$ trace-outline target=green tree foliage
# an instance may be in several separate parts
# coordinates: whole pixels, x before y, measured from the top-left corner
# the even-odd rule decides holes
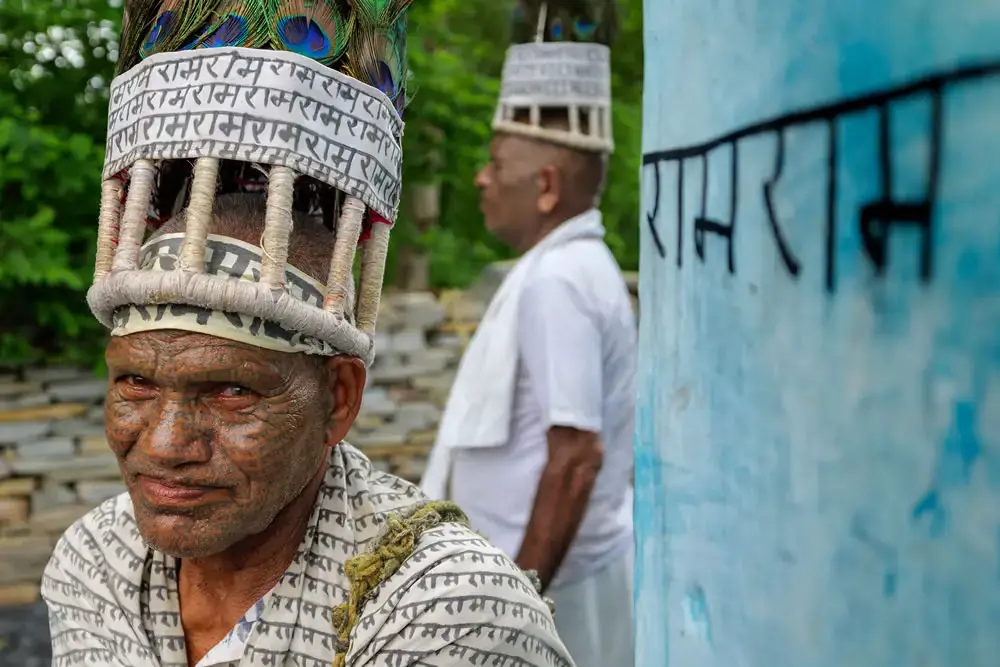
[[[0,0],[0,365],[39,360],[94,361],[103,336],[84,303],[91,278],[106,124],[107,89],[113,71],[121,14],[120,0]],[[404,183],[438,181],[442,190],[440,225],[419,233],[405,207],[393,234],[394,246],[418,247],[430,257],[432,283],[437,286],[462,286],[473,280],[485,263],[508,256],[507,251],[483,231],[473,176],[487,158],[490,128],[508,36],[509,3],[490,0],[415,0],[412,11],[409,50],[413,79],[410,89],[413,99],[406,116]],[[641,0],[620,0],[624,11],[623,30],[614,54],[615,131],[617,150],[610,164],[611,175],[603,205],[610,244],[625,268],[637,266],[638,181],[641,125]]]

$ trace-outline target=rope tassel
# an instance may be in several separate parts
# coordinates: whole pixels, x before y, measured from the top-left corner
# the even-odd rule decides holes
[[[444,523],[455,523],[468,527],[468,518],[456,504],[446,501],[432,501],[419,506],[407,515],[391,515],[387,517],[385,531],[370,551],[350,558],[345,565],[345,573],[350,583],[349,601],[335,607],[332,614],[336,645],[333,667],[345,667],[350,647],[350,634],[360,619],[363,606],[378,586],[397,572],[403,563],[413,552],[422,534]]]

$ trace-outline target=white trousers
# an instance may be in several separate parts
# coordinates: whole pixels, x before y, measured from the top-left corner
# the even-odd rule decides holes
[[[555,623],[561,639],[578,667],[634,667],[633,578],[634,555],[631,547],[625,555],[585,580],[566,586],[550,589],[545,594],[555,601]]]

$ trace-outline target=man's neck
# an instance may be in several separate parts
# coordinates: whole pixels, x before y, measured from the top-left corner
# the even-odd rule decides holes
[[[514,250],[520,254],[524,254],[533,248],[557,228],[566,222],[583,215],[594,207],[588,207],[584,209],[575,209],[571,211],[566,211],[554,214],[541,220],[539,225],[533,229],[533,233],[527,238],[522,240]]]

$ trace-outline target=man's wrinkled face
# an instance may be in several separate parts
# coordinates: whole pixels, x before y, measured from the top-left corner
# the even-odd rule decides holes
[[[489,232],[509,245],[517,247],[519,240],[535,227],[540,214],[539,185],[540,168],[537,144],[531,140],[509,135],[497,135],[491,143],[491,160],[476,176],[476,185],[480,191],[480,203],[485,225]]]
[[[305,355],[268,351],[205,335],[171,331],[157,331],[112,338],[106,352],[110,383],[106,404],[108,442],[117,457],[135,509],[140,531],[152,548],[180,557],[201,557],[219,553],[248,536],[258,534],[324,469],[334,395],[326,367]]]

